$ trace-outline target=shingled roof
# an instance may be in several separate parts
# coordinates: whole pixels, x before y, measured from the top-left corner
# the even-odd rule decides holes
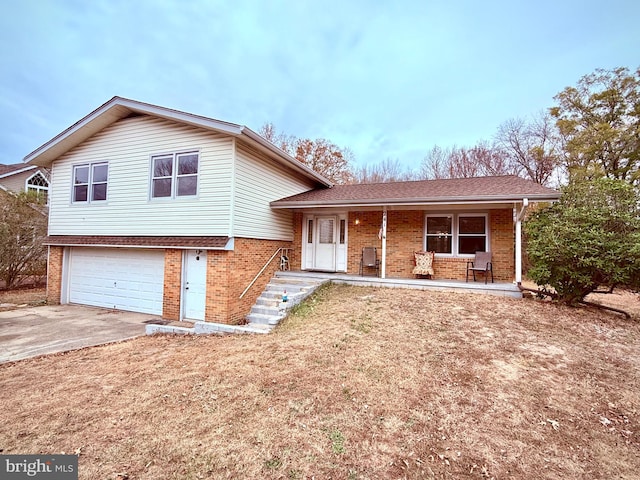
[[[493,202],[516,202],[526,198],[532,201],[555,201],[561,196],[558,191],[538,184],[532,181],[515,176],[495,176],[493,177],[483,177],[396,182],[372,184],[335,185],[330,188],[312,190],[307,192],[275,201],[270,204],[274,208],[291,208],[341,206],[411,205],[430,204]]]
[[[7,176],[12,173],[16,173],[20,171],[28,170],[36,168],[36,167],[22,163],[17,164],[0,164],[0,176]]]
[[[152,248],[192,248],[215,249],[224,249],[229,241],[229,237],[215,236],[198,237],[154,236],[85,236],[62,235],[47,236],[43,244],[54,246],[67,246],[71,245],[82,246],[139,247]]]

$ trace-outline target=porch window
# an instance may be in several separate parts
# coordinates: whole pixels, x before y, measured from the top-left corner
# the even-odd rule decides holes
[[[462,255],[473,254],[478,251],[487,251],[486,215],[474,216],[460,215],[458,218],[458,253]]]
[[[473,255],[478,251],[487,251],[489,247],[488,234],[488,216],[484,214],[463,214],[446,214],[426,215],[425,246],[427,251],[433,251],[438,255],[461,256]]]
[[[428,215],[426,221],[427,225],[426,230],[426,250],[441,254],[451,254],[452,250],[453,230],[452,231],[453,224],[451,215],[435,216]]]

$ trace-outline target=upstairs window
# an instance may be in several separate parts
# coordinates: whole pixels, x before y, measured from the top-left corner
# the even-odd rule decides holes
[[[108,165],[106,162],[74,166],[73,173],[73,202],[77,203],[103,201],[107,200],[108,172]]]
[[[197,195],[199,160],[199,153],[191,152],[181,153],[152,156],[152,164],[151,193],[151,198],[174,198],[184,196],[193,196]]]

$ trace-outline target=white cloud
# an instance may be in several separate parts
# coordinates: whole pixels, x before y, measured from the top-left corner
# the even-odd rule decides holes
[[[247,125],[256,130],[268,120],[287,133],[307,137],[324,137],[353,150],[360,164],[396,158],[414,167],[432,145],[470,144],[493,135],[498,124],[511,117],[530,114],[550,106],[553,95],[596,67],[635,66],[640,34],[635,24],[640,4],[612,0],[604,10],[598,3],[588,1],[573,5],[546,0],[522,6],[516,2],[426,2],[419,0],[376,3],[363,0],[317,2],[295,1],[136,1],[120,0],[44,2],[27,0],[6,4],[0,17],[0,45],[3,61],[0,84],[0,106],[0,164],[16,161],[105,101],[119,95]]]

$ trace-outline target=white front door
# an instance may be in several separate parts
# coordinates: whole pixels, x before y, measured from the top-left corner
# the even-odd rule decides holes
[[[313,268],[319,270],[332,271],[336,270],[336,216],[316,216],[315,240],[314,245],[315,249],[314,262]]]
[[[207,252],[200,250],[187,250],[185,254],[183,277],[183,306],[184,318],[195,320],[205,320],[206,288]]]

